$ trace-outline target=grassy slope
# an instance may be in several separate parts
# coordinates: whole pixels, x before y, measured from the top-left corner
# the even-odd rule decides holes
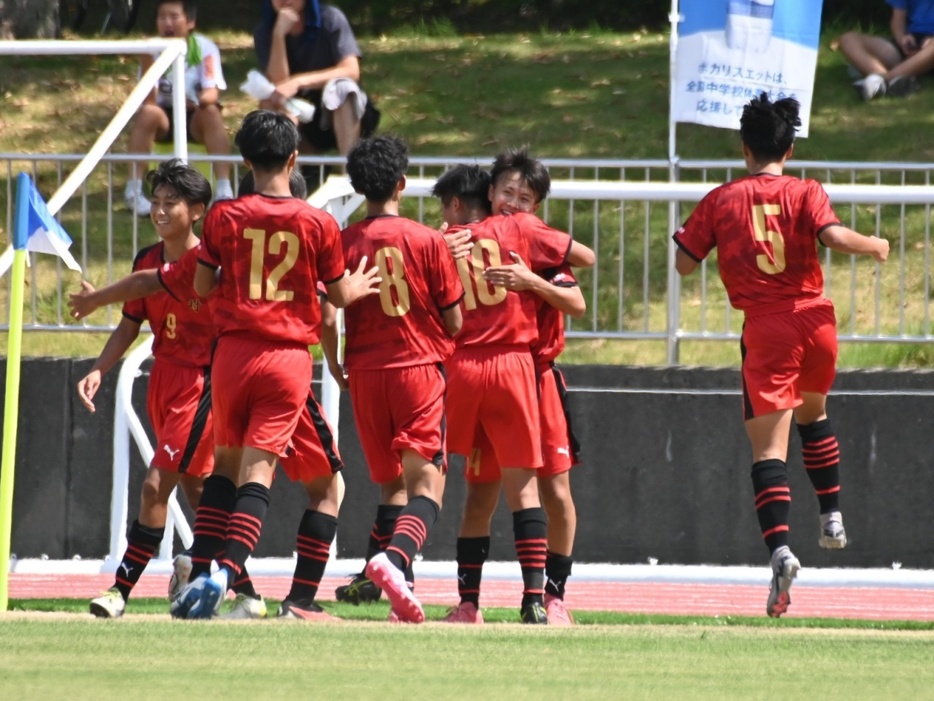
[[[383,110],[382,130],[406,137],[414,154],[487,159],[503,147],[528,142],[541,157],[666,158],[667,152],[668,39],[665,34],[640,31],[624,34],[595,31],[587,33],[458,36],[437,30],[432,37],[410,33],[363,39],[365,84]],[[81,152],[87,149],[132,87],[136,69],[133,58],[100,57],[59,59],[41,58],[8,59],[10,70],[0,72],[0,91],[7,107],[0,116],[0,150],[32,153]],[[907,99],[860,104],[849,85],[841,57],[826,44],[820,53],[810,138],[801,140],[796,151],[799,159],[934,161],[934,144],[924,137],[934,116],[934,91],[926,90]],[[254,63],[249,35],[225,32],[217,37],[224,53],[229,89],[225,97],[228,126],[233,130],[239,118],[254,106],[235,89]],[[737,133],[682,123],[677,130],[678,152],[682,158],[737,158]],[[665,360],[660,344],[571,343],[566,360],[608,362],[655,363]],[[922,348],[847,347],[843,350],[842,365],[927,365],[931,358]],[[26,351],[92,355],[101,341],[86,336],[48,339],[31,334]],[[738,358],[732,344],[686,344],[684,362],[708,364],[735,364]],[[656,303],[665,291],[652,290]],[[126,217],[118,206],[113,216]],[[6,196],[0,181],[0,201]]]

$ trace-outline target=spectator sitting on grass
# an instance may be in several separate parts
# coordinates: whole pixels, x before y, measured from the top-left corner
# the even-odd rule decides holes
[[[839,48],[853,69],[864,77],[853,84],[864,101],[883,96],[904,96],[916,91],[919,86],[917,78],[934,67],[934,3],[920,0],[885,0],[893,8],[890,24],[892,39],[855,32],[845,33],[839,40]]]
[[[219,93],[226,88],[218,46],[201,34],[194,32],[197,5],[189,0],[156,0],[156,25],[158,35],[163,38],[174,37],[185,38],[188,43],[185,77],[186,103],[187,107],[186,122],[189,139],[204,144],[209,154],[229,155],[231,150],[229,136],[223,121]],[[128,147],[129,153],[147,153],[151,151],[155,141],[170,142],[173,134],[172,83],[168,75],[160,79],[157,87],[140,108],[129,137]],[[128,208],[138,216],[150,216],[150,203],[144,195],[140,174],[146,171],[146,163],[131,163],[125,198]],[[216,180],[215,199],[231,199],[233,195],[230,179],[230,162],[216,162],[213,167]],[[142,56],[141,71],[147,70],[153,63],[152,56]]]

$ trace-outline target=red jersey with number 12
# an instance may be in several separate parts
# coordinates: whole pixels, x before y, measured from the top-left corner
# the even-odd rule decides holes
[[[473,247],[468,257],[457,261],[457,268],[465,290],[463,326],[456,338],[457,347],[481,346],[485,345],[530,346],[538,340],[536,294],[529,292],[508,292],[506,288],[492,285],[483,278],[482,272],[489,267],[515,263],[510,253],[517,253],[530,269],[537,272],[562,265],[566,260],[572,241],[568,234],[552,228],[533,215],[522,213],[508,215],[493,215],[478,223],[452,227],[447,231],[470,230]]]
[[[458,304],[464,294],[454,261],[440,233],[417,222],[398,216],[369,217],[342,231],[344,257],[349,267],[354,270],[365,255],[369,265],[377,265],[382,280],[378,295],[371,295],[348,307],[345,312],[346,339],[345,366],[348,370],[393,368],[443,362],[454,352],[454,342],[445,329],[441,312]]]
[[[686,222],[673,236],[678,246],[695,261],[702,261],[716,246],[720,274],[732,306],[749,314],[788,310],[806,306],[823,297],[823,279],[817,249],[817,237],[822,230],[839,222],[830,205],[828,195],[817,181],[781,175],[759,174],[741,178],[716,188],[703,198]]]
[[[215,332],[209,306],[200,299],[190,284],[176,296],[163,291],[124,303],[123,316],[139,323],[148,320],[154,336],[152,353],[156,358],[185,366],[204,367],[210,365]],[[192,260],[193,250],[177,261],[167,264],[164,258],[164,244],[160,242],[152,246],[140,250],[134,261],[133,271],[152,269],[162,270],[182,265],[183,261]]]
[[[320,336],[321,314],[316,291],[319,280],[327,284],[340,279],[345,271],[339,228],[332,216],[294,197],[272,197],[256,193],[235,199],[216,202],[209,211],[204,222],[199,263],[214,269],[221,267],[218,286],[211,299],[218,334],[246,332],[266,340],[316,344]]]

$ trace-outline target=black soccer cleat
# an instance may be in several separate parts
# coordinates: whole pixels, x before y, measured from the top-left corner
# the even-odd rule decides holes
[[[382,590],[378,587],[362,572],[352,576],[351,580],[348,584],[339,586],[335,589],[335,597],[337,601],[351,603],[355,605],[362,603],[372,603],[377,602],[381,598]]]

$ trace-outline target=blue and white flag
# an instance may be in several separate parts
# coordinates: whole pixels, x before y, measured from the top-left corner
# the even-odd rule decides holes
[[[798,136],[807,137],[819,40],[822,0],[680,0],[679,10],[683,20],[679,29],[671,118],[676,122],[689,122],[738,130],[743,106],[764,91],[774,100],[794,96],[801,104],[801,125]]]
[[[61,258],[68,268],[80,272],[80,266],[68,250],[72,243],[72,239],[49,211],[44,200],[29,176],[20,172],[17,182],[17,207],[25,207],[25,213],[17,212],[14,221],[13,242],[0,257],[0,276],[6,273],[12,264],[14,250],[24,250],[55,255]]]

